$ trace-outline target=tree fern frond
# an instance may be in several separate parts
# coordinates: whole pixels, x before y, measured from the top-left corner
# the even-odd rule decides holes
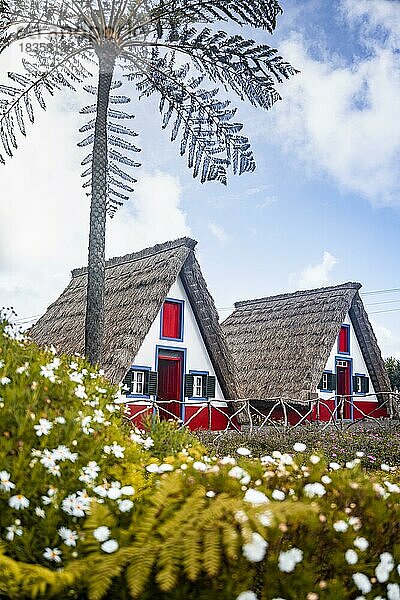
[[[254,170],[255,164],[248,139],[237,133],[242,129],[242,124],[230,122],[236,111],[230,108],[229,100],[221,101],[217,99],[217,89],[208,90],[198,87],[203,78],[181,78],[180,74],[189,74],[186,69],[174,69],[174,56],[159,56],[157,51],[153,51],[150,59],[135,55],[136,64],[142,67],[142,79],[137,79],[136,73],[133,78],[127,73],[127,79],[134,79],[141,95],[150,95],[158,92],[161,97],[159,107],[162,117],[162,127],[166,128],[172,123],[171,140],[176,140],[180,130],[182,135],[180,149],[181,155],[187,154],[187,163],[189,168],[193,168],[193,177],[200,176],[202,182],[214,179],[226,184],[227,169],[230,165],[234,173],[241,173]]]

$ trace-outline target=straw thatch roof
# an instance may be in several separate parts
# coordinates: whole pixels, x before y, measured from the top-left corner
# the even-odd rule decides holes
[[[105,299],[105,326],[102,365],[107,377],[115,383],[121,381],[136,355],[173,284],[180,276],[191,305],[204,342],[225,397],[232,400],[237,397],[233,364],[218,319],[218,315],[212,298],[209,292],[194,254],[196,241],[185,237],[120,257],[109,259],[106,264]],[[30,330],[31,338],[40,345],[53,344],[59,351],[69,353],[84,351],[84,323],[86,298],[87,268],[72,270],[72,279],[61,295]]]
[[[361,287],[360,283],[345,283],[341,285],[280,295],[235,303],[235,311],[226,319],[222,326],[235,361],[241,385],[247,398],[258,399],[283,397],[304,402],[312,398],[345,317],[349,313],[374,389],[388,392],[391,388],[376,338],[358,292]]]

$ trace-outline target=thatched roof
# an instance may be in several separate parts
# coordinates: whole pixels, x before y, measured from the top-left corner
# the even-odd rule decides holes
[[[358,292],[362,284],[352,282],[334,286],[239,302],[235,303],[235,310],[222,325],[239,374],[241,385],[246,397],[254,399],[281,397],[306,401],[315,391],[344,319],[348,311],[374,387],[378,391],[390,390],[390,384],[375,336]]]
[[[120,257],[109,259],[106,264],[105,301],[105,327],[102,366],[107,377],[115,383],[120,382],[136,355],[173,284],[180,274],[183,285],[188,296],[203,339],[223,392],[227,399],[237,398],[233,365],[218,319],[218,314],[194,254],[196,241],[185,237]],[[61,295],[31,329],[30,334],[34,341],[42,345],[53,344],[59,351],[69,353],[84,351],[84,323],[86,298],[87,268],[72,270],[72,279]]]

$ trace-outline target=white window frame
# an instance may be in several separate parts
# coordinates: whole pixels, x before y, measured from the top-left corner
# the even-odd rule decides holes
[[[328,374],[329,373],[325,372],[322,375],[322,389],[324,390],[328,390]]]
[[[198,398],[202,398],[203,396],[203,390],[202,392],[203,386],[203,375],[195,374],[193,374],[193,396],[191,397]]]
[[[137,395],[144,395],[145,375],[145,371],[137,370],[133,370],[132,375],[132,392],[130,393]]]

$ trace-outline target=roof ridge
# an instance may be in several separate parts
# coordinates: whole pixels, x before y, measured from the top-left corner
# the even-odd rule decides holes
[[[184,236],[184,237],[158,244],[141,250],[136,252],[127,254],[123,256],[110,258],[106,261],[105,268],[110,268],[115,266],[137,261],[147,257],[154,256],[161,253],[181,246],[185,246],[193,251],[198,242],[192,238]],[[87,274],[87,267],[81,267],[71,270],[72,278]]]
[[[357,291],[362,287],[362,284],[355,282],[348,282],[340,284],[333,286],[329,286],[307,290],[300,290],[292,292],[270,296],[254,299],[239,301],[234,303],[235,308],[254,305],[260,303],[272,301],[282,300],[293,297],[298,297],[321,293],[321,292],[325,292],[342,289],[353,289]]]

